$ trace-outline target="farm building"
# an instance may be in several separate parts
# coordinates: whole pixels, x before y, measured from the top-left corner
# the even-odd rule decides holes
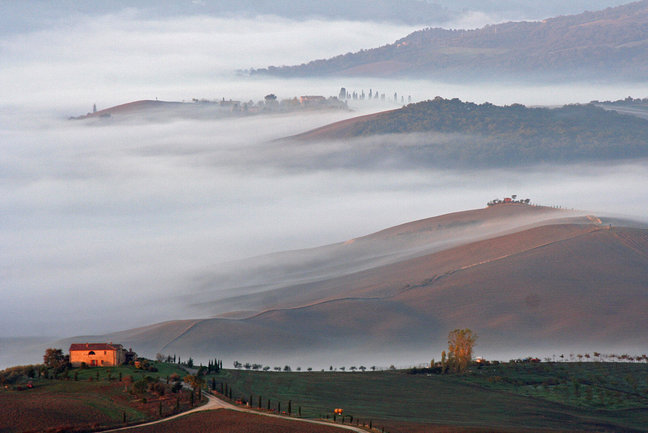
[[[126,362],[127,352],[121,344],[103,343],[83,343],[79,344],[71,344],[69,351],[70,353],[70,363],[74,366],[80,366],[83,362],[89,366],[117,366]]]

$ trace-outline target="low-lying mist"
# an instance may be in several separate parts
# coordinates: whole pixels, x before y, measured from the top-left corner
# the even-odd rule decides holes
[[[353,78],[329,80],[249,78],[236,70],[295,63],[392,42],[416,29],[410,26],[380,23],[314,20],[300,22],[274,17],[229,19],[199,16],[145,18],[129,10],[97,16],[73,16],[43,24],[36,30],[21,28],[4,33],[0,46],[0,198],[0,336],[64,336],[99,333],[199,315],[191,306],[208,300],[195,290],[226,263],[248,257],[345,241],[402,223],[454,211],[482,207],[493,198],[517,194],[539,204],[646,218],[648,170],[644,161],[590,165],[450,169],[440,165],[433,168],[400,149],[417,149],[419,136],[394,137],[390,142],[364,139],[348,142],[294,144],[275,140],[359,114],[399,107],[400,103],[351,103],[354,112],[341,111],[207,120],[170,119],[166,122],[90,122],[65,120],[89,112],[95,102],[98,109],[139,99],[188,100],[192,98],[258,100],[273,92],[281,99],[304,95],[337,95],[342,85],[350,91],[376,91],[417,101],[440,96],[478,102],[539,104],[550,105],[647,96],[648,84],[595,85],[591,83],[483,85]]]
[[[186,318],[193,313],[182,307],[202,301],[186,292],[201,278],[219,269],[219,263],[272,252],[311,247],[348,240],[394,225],[449,212],[485,206],[486,201],[512,193],[531,198],[534,203],[642,217],[648,193],[638,186],[648,182],[648,172],[644,163],[489,169],[485,170],[426,168],[409,160],[393,160],[393,152],[370,140],[311,145],[271,141],[279,137],[293,134],[349,115],[337,112],[206,121],[174,121],[167,123],[94,126],[85,122],[63,121],[48,123],[35,130],[26,130],[20,125],[3,129],[1,227],[3,292],[6,297],[1,320],[5,335],[94,333],[135,326],[168,319]],[[415,137],[402,137],[407,146],[414,146]],[[372,158],[356,157],[370,152]]]

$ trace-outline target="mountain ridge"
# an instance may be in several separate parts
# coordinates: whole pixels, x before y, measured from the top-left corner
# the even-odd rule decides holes
[[[474,30],[450,30],[438,28],[428,28],[414,32],[391,44],[292,66],[272,66],[250,71],[252,75],[264,74],[288,77],[321,76],[352,76],[438,78],[457,80],[468,78],[527,79],[541,80],[587,78],[642,79],[648,68],[648,0],[636,2],[592,12],[556,17],[534,22],[511,22],[487,26]]]

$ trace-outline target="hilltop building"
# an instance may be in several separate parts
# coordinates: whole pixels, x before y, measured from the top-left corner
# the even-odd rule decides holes
[[[502,204],[528,204],[530,203],[530,199],[517,199],[517,195],[513,195],[510,197],[506,197],[503,199],[494,199],[488,202],[487,205],[489,207]]]
[[[81,344],[71,344],[69,351],[70,355],[70,363],[76,367],[80,366],[84,363],[89,366],[102,366],[106,367],[113,366],[117,366],[126,363],[128,359],[133,357],[134,353],[132,350],[126,351],[121,344],[105,343],[83,343]]]

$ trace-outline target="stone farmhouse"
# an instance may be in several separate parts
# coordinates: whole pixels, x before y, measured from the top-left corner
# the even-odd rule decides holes
[[[69,351],[70,355],[69,363],[76,367],[80,366],[84,363],[89,366],[98,366],[102,367],[117,366],[125,363],[135,354],[131,351],[126,351],[121,344],[105,343],[82,343],[80,344],[71,344]]]

